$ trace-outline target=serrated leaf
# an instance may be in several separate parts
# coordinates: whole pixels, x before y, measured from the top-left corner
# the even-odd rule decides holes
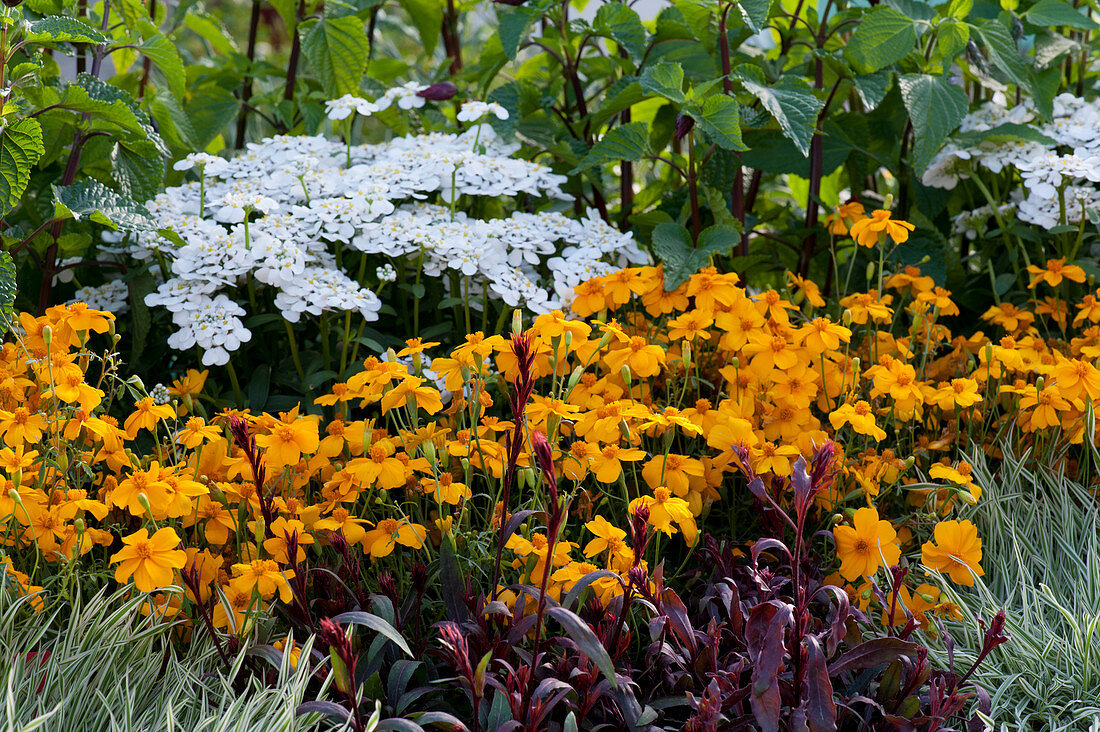
[[[706,99],[702,106],[695,109],[696,114],[692,116],[698,125],[703,129],[715,144],[724,149],[742,151],[747,149],[742,140],[739,113],[739,105],[733,98],[719,93]]]
[[[610,36],[614,41],[622,46],[635,59],[641,58],[646,48],[646,30],[636,11],[624,3],[606,3],[599,8],[593,20],[593,27],[597,32]]]
[[[593,123],[600,127],[620,112],[648,98],[636,76],[624,76],[607,90],[603,101],[593,115]]]
[[[1028,84],[1027,71],[1027,66],[1019,51],[1015,41],[1007,28],[997,20],[990,20],[974,27],[978,34],[985,48],[987,57],[992,65],[1000,71],[1013,83],[1026,89]]]
[[[883,68],[905,57],[913,48],[917,39],[917,34],[912,20],[893,8],[880,5],[865,15],[844,50],[845,57],[856,71],[861,74],[868,74]]]
[[[301,48],[328,95],[335,96],[358,93],[368,57],[369,41],[361,21],[355,16],[333,17],[322,17],[301,34]]]
[[[1081,46],[1078,42],[1059,33],[1047,31],[1036,35],[1034,46],[1034,57],[1036,65],[1040,67],[1047,67],[1060,60],[1065,54],[1078,51]]]
[[[171,92],[178,99],[182,99],[185,92],[186,76],[182,59],[174,44],[162,34],[158,34],[144,42],[137,47],[162,73]]]
[[[949,63],[960,53],[965,49],[970,38],[969,28],[966,24],[952,20],[947,20],[940,25],[937,40],[937,48],[942,56],[945,64]]]
[[[745,89],[758,98],[764,107],[777,120],[784,135],[793,142],[804,155],[809,155],[810,143],[816,128],[818,115],[825,103],[816,97],[807,83],[799,78],[786,76],[771,87],[749,80],[742,81]]]
[[[701,233],[698,241],[694,246],[688,229],[675,223],[663,222],[654,227],[651,241],[653,250],[663,265],[666,291],[672,292],[691,276],[707,265],[714,254],[727,251],[740,243],[740,235],[736,227],[728,225],[711,226]]]
[[[666,61],[661,61],[647,67],[639,77],[638,82],[642,89],[650,94],[664,97],[678,103],[683,103],[686,99],[682,88],[683,84],[684,74],[682,66],[678,63]]]
[[[433,54],[441,33],[444,3],[434,0],[399,0],[400,4],[405,10],[416,28],[425,51],[429,57]]]
[[[188,107],[189,117],[196,136],[195,149],[205,149],[226,127],[236,115],[240,106],[240,101],[230,92],[215,83],[210,83],[191,91]]]
[[[1087,30],[1098,29],[1100,25],[1071,5],[1060,0],[1040,0],[1022,15],[1030,24],[1048,27],[1068,27]]]
[[[529,25],[538,15],[537,11],[524,6],[520,6],[498,13],[498,32],[502,49],[509,60],[514,61]]]
[[[770,13],[772,4],[772,0],[740,0],[737,5],[742,17],[745,22],[754,33],[760,31],[764,26]]]
[[[117,193],[97,181],[85,180],[66,187],[52,186],[55,202],[55,218],[73,218],[77,220],[85,218],[115,230],[139,231],[154,230],[156,225],[147,209],[141,204]]]
[[[643,122],[631,122],[616,127],[607,132],[585,155],[577,169],[582,170],[604,164],[623,160],[636,161],[648,152],[648,125]]]
[[[944,77],[919,74],[901,76],[898,81],[900,91],[911,120],[914,133],[914,143],[911,153],[911,164],[915,173],[921,174],[948,136],[959,124],[968,110],[969,100],[964,91]]]
[[[17,120],[0,130],[0,215],[5,215],[12,210],[19,201],[28,184],[31,171],[44,152],[41,127],[37,120],[28,118]]]
[[[148,141],[123,141],[115,146],[112,156],[114,167],[113,175],[120,193],[136,201],[148,201],[155,197],[163,186],[166,164],[164,152],[155,143]]]
[[[73,17],[57,16],[49,16],[33,22],[27,28],[25,40],[31,43],[67,42],[80,43],[104,44],[109,41],[100,31]]]
[[[855,89],[866,112],[873,111],[886,96],[893,78],[893,73],[888,71],[880,71],[873,74],[856,76],[852,80]]]
[[[183,19],[183,25],[198,35],[209,44],[214,51],[225,57],[230,57],[239,51],[235,42],[227,28],[221,22],[208,14],[193,11],[186,14]]]

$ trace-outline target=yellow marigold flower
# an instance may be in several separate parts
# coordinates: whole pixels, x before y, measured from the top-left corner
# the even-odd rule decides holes
[[[982,558],[981,540],[977,535],[977,528],[969,521],[960,521],[952,520],[938,523],[934,530],[935,543],[927,542],[922,545],[922,563],[931,568],[947,574],[955,583],[966,586],[973,586],[975,576],[980,577],[984,575],[980,562]]]
[[[1049,384],[1040,390],[1033,386],[1024,387],[1019,405],[1020,410],[1031,410],[1025,430],[1032,431],[1060,425],[1059,412],[1068,410],[1071,404],[1062,397],[1060,390],[1055,384]]]
[[[146,397],[135,403],[135,410],[125,421],[124,428],[130,439],[135,438],[139,429],[145,429],[151,432],[155,432],[158,421],[171,419],[177,416],[170,405],[156,405],[152,397]]]
[[[1083,360],[1059,358],[1058,362],[1050,371],[1059,390],[1064,397],[1071,400],[1085,398],[1091,402],[1100,399],[1100,369]]]
[[[873,576],[881,566],[889,567],[897,564],[900,558],[900,548],[897,542],[897,535],[890,522],[880,519],[877,510],[871,507],[864,507],[856,511],[852,521],[853,526],[838,526],[833,531],[836,543],[836,552],[841,562],[840,575],[849,582],[854,581],[859,578]]]
[[[636,448],[622,448],[616,444],[608,444],[592,457],[592,468],[597,480],[603,483],[614,483],[618,480],[622,472],[622,461],[638,461],[645,457],[645,452]]]
[[[801,454],[798,448],[791,445],[776,445],[771,442],[764,442],[750,449],[750,459],[752,470],[759,475],[770,474],[785,477],[791,475],[791,461],[797,459]]]
[[[0,449],[0,467],[10,474],[19,471],[29,468],[33,465],[39,454],[35,449],[25,453],[24,445],[20,444],[14,450],[7,447]]]
[[[629,301],[633,295],[641,294],[649,288],[648,283],[642,278],[640,270],[633,268],[625,268],[606,275],[602,279],[603,292],[607,301],[611,306],[616,307],[623,305]]]
[[[841,343],[849,343],[852,334],[851,330],[826,318],[818,317],[807,323],[796,331],[799,342],[813,353],[818,354],[839,349]]]
[[[889,306],[893,300],[892,295],[884,295],[880,300],[876,293],[856,293],[840,299],[841,306],[849,310],[852,318],[851,322],[862,325],[867,323],[869,318],[877,322],[890,322],[893,318],[893,310]]]
[[[397,357],[404,357],[422,353],[431,348],[441,344],[438,342],[426,342],[419,338],[406,339],[406,347],[401,350],[397,353]]]
[[[633,336],[628,339],[625,346],[611,350],[604,356],[604,362],[612,372],[619,372],[624,365],[629,366],[632,375],[642,378],[656,376],[665,362],[666,356],[665,352],[660,346],[650,343],[643,336]]]
[[[1022,309],[1011,303],[1006,302],[998,306],[992,306],[983,313],[982,319],[1000,326],[1009,334],[1015,334],[1031,327],[1035,319],[1035,315],[1029,311]]]
[[[931,290],[936,286],[932,277],[921,275],[920,269],[915,266],[906,266],[903,270],[889,277],[885,282],[885,287],[901,291],[905,291],[914,296],[922,292]]]
[[[814,307],[825,307],[826,303],[817,284],[807,278],[803,278],[787,270],[786,274],[792,287],[799,289],[804,295],[807,301]]]
[[[367,533],[363,540],[364,549],[369,552],[372,559],[380,558],[391,554],[397,544],[416,549],[421,549],[427,537],[427,531],[422,525],[403,520],[388,518],[381,521]]]
[[[302,456],[314,453],[319,445],[318,420],[314,417],[298,417],[296,407],[292,413],[283,413],[280,420],[270,427],[270,433],[257,435],[255,439],[258,446],[264,448],[263,457],[269,467],[277,469],[298,463]]]
[[[424,379],[412,376],[408,376],[386,392],[382,399],[381,404],[383,411],[388,411],[397,407],[406,405],[410,400],[414,400],[417,408],[423,409],[429,414],[435,414],[443,409],[442,401],[438,390],[428,385]]]
[[[370,486],[377,483],[380,488],[391,489],[399,487],[405,484],[407,473],[406,463],[394,456],[395,449],[392,441],[385,439],[376,441],[372,444],[364,457],[354,459],[348,463],[348,470],[366,486]]]
[[[618,554],[624,550],[631,551],[625,540],[626,532],[610,523],[602,515],[596,515],[593,520],[586,523],[585,527],[597,537],[593,539],[584,547],[583,552],[586,557],[593,557],[606,551],[612,554]]]
[[[940,316],[951,316],[958,315],[960,312],[957,306],[950,298],[951,292],[941,287],[936,287],[932,290],[919,293],[915,299],[919,302],[926,303],[931,306],[937,308]]]
[[[891,212],[884,210],[875,210],[870,218],[861,219],[852,224],[849,232],[853,239],[861,246],[870,248],[884,243],[888,236],[896,245],[908,240],[910,232],[915,230],[915,226],[909,222],[891,219]]]
[[[608,307],[604,292],[603,278],[592,278],[574,287],[574,299],[572,305],[573,311],[582,318],[588,317]]]
[[[936,479],[945,480],[963,486],[973,486],[974,480],[971,474],[972,466],[968,463],[964,461],[960,461],[957,466],[953,468],[945,463],[936,463],[932,465],[929,474],[931,478]]]
[[[834,207],[834,212],[828,215],[825,222],[831,234],[839,236],[847,235],[851,227],[858,221],[866,217],[864,205],[860,202],[854,200]]]
[[[287,580],[295,575],[292,570],[281,571],[276,563],[270,560],[254,560],[250,562],[234,564],[232,568],[234,577],[242,579],[256,589],[265,600],[270,599],[277,591],[283,603],[288,603],[293,600],[293,594]]]
[[[176,433],[176,441],[185,447],[193,449],[206,442],[221,437],[221,432],[218,427],[206,424],[205,420],[200,417],[194,416],[188,419],[184,428]]]
[[[966,378],[955,378],[948,383],[940,385],[931,395],[931,401],[943,411],[952,411],[956,406],[965,409],[983,401],[983,397],[979,392],[979,386],[977,380]]]
[[[710,337],[710,327],[714,324],[713,313],[705,310],[691,310],[675,318],[667,320],[667,324],[669,328],[668,337],[670,341],[686,340],[690,342],[696,340],[707,341]]]
[[[89,413],[99,406],[104,396],[104,392],[85,383],[83,373],[78,370],[74,371],[68,370],[56,376],[54,389],[46,395],[56,395],[60,400],[70,404],[77,403],[82,411]]]
[[[839,430],[844,424],[849,424],[855,432],[873,437],[876,441],[880,441],[886,437],[885,431],[878,427],[875,421],[873,412],[868,402],[860,400],[853,404],[845,404],[830,413],[829,418],[833,428]]]
[[[799,348],[782,335],[772,334],[765,331],[759,331],[749,335],[749,341],[742,349],[742,353],[751,357],[750,365],[753,371],[763,374],[773,369],[784,370],[792,368],[798,364],[800,360]]]
[[[184,568],[187,558],[185,552],[179,548],[181,541],[173,528],[163,527],[150,537],[146,529],[142,529],[122,539],[125,546],[111,557],[111,564],[119,563],[114,576],[117,582],[126,583],[132,577],[139,592],[148,593],[172,583],[175,570]]]
[[[250,628],[250,616],[258,610],[261,603],[258,598],[254,599],[253,586],[246,577],[239,577],[232,580],[226,585],[220,588],[227,602],[215,602],[212,621],[216,628],[232,628],[237,634],[242,635]],[[229,610],[225,609],[228,603]]]
[[[696,309],[715,311],[721,306],[729,306],[739,297],[744,297],[744,291],[736,286],[740,278],[734,273],[718,274],[715,267],[707,267],[689,278],[686,293],[688,297],[694,298],[694,305]]]
[[[1071,264],[1067,265],[1064,258],[1059,259],[1048,259],[1045,268],[1041,268],[1036,265],[1031,265],[1026,268],[1032,276],[1032,280],[1028,287],[1033,288],[1040,282],[1044,282],[1051,287],[1058,287],[1064,279],[1080,283],[1086,282],[1086,273],[1081,267]]]
[[[48,424],[46,417],[25,407],[19,407],[12,411],[0,410],[0,431],[4,431],[4,443],[11,447],[18,447],[27,443],[36,444],[41,442],[42,435]]]
[[[283,516],[279,516],[272,523],[270,527],[273,537],[264,541],[263,546],[266,552],[281,564],[298,564],[305,560],[304,546],[315,542],[313,536],[306,532],[304,523],[296,519],[288,519]],[[287,538],[297,536],[297,550],[295,560],[291,561],[288,556],[289,548]]]
[[[210,370],[205,370],[199,371],[195,369],[188,369],[184,377],[174,380],[168,390],[170,395],[180,397],[188,395],[197,395],[201,393],[204,387]]]
[[[677,530],[671,525],[675,523],[683,533],[685,540],[689,546],[695,543],[697,529],[694,518],[689,505],[685,500],[673,496],[669,488],[661,486],[655,489],[653,496],[642,496],[631,501],[628,508],[628,513],[634,513],[639,506],[646,506],[649,510],[648,524],[670,536]]]

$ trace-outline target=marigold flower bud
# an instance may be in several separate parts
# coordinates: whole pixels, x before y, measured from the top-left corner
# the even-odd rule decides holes
[[[52,341],[53,332],[51,326],[47,325],[42,328],[42,337],[47,347],[51,345]]]
[[[517,308],[513,310],[512,319],[512,330],[514,334],[519,334],[523,332],[523,320],[522,311]]]
[[[151,508],[149,500],[147,496],[144,492],[138,493],[138,502],[143,508],[147,512],[151,512]]]
[[[842,314],[842,322],[845,327],[850,326],[853,317],[852,313],[850,309],[845,309]]]
[[[873,278],[875,271],[875,262],[869,262],[866,269],[866,277],[869,282]]]

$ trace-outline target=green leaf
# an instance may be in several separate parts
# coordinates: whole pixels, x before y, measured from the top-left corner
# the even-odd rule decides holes
[[[580,651],[592,661],[600,670],[612,688],[618,688],[618,683],[614,664],[605,648],[593,632],[588,623],[571,611],[559,606],[547,608],[546,612],[563,626],[566,633]]]
[[[149,212],[142,204],[119,194],[95,180],[85,180],[66,187],[52,185],[55,201],[55,217],[63,219],[68,218],[79,220],[85,217],[92,221],[116,230],[139,231],[156,229],[156,225]]]
[[[969,28],[966,24],[952,20],[948,20],[940,25],[937,40],[937,47],[943,58],[943,63],[948,64],[965,49],[970,38]]]
[[[707,98],[701,107],[696,107],[692,116],[696,122],[707,134],[715,144],[725,149],[742,151],[747,149],[742,140],[739,118],[739,105],[733,98],[722,94],[718,94]]]
[[[25,118],[17,120],[0,130],[0,215],[5,215],[17,205],[29,182],[31,171],[44,152],[41,126],[36,119]]]
[[[639,78],[639,84],[643,90],[653,95],[661,96],[678,103],[683,103],[686,99],[682,89],[684,76],[683,67],[678,63],[662,61],[647,67]]]
[[[182,99],[185,92],[186,76],[182,59],[174,44],[162,34],[157,35],[143,42],[138,48],[148,59],[160,69],[172,94],[178,99]]]
[[[947,17],[957,20],[965,20],[973,7],[973,0],[950,0],[947,10]]]
[[[905,57],[913,48],[918,38],[913,21],[893,8],[880,5],[866,14],[844,49],[844,55],[855,70],[861,74],[869,74],[896,62]]]
[[[648,152],[648,125],[643,122],[632,122],[616,127],[607,132],[589,151],[584,157],[577,168],[577,171],[605,164],[623,160],[636,161]]]
[[[119,192],[135,201],[150,201],[163,187],[166,164],[164,152],[152,141],[122,141],[117,144],[112,154],[112,161],[114,165],[113,177],[117,183]]]
[[[355,15],[335,18],[321,18],[305,31],[301,38],[301,48],[321,83],[326,93],[333,96],[358,93],[368,56],[369,41],[361,21]]]
[[[646,30],[636,11],[624,3],[606,3],[599,8],[593,20],[593,28],[598,32],[609,36],[626,50],[634,59],[639,59],[644,55],[646,48]]]
[[[415,27],[416,27],[425,51],[429,57],[433,54],[441,34],[444,4],[438,0],[399,0],[400,4],[404,9]]]
[[[804,155],[809,155],[810,143],[816,128],[818,114],[824,106],[823,102],[815,96],[807,83],[802,79],[784,75],[777,83],[770,87],[748,80],[743,81],[744,88],[758,98],[764,107],[777,120],[784,135],[793,142]]]
[[[1013,123],[1003,123],[987,130],[966,132],[955,135],[953,139],[961,146],[974,147],[983,142],[999,143],[1020,141],[1035,142],[1054,147],[1058,145],[1056,141],[1042,133],[1037,129],[1028,125]]]
[[[1004,25],[995,20],[988,20],[974,27],[984,45],[989,62],[1000,71],[1013,83],[1024,88],[1028,87],[1027,66],[1017,47],[1016,43],[1009,31]]]
[[[62,16],[48,16],[32,23],[27,28],[25,40],[32,43],[69,42],[78,43],[106,44],[109,40],[101,32],[87,24],[75,18]]]
[[[772,4],[772,0],[741,0],[738,3],[738,8],[744,21],[754,33],[760,31],[764,26],[770,13]]]
[[[1034,45],[1034,56],[1035,64],[1042,68],[1048,67],[1055,63],[1060,61],[1063,56],[1069,53],[1078,51],[1082,46],[1078,42],[1059,33],[1048,31],[1036,34]]]
[[[221,21],[205,13],[191,11],[184,16],[183,25],[206,41],[215,52],[224,57],[231,57],[239,51],[231,34]]]
[[[873,111],[885,97],[889,89],[894,73],[887,71],[880,71],[873,74],[856,76],[852,79],[854,87],[866,112]]]
[[[519,6],[498,14],[498,31],[502,48],[508,59],[514,61],[528,27],[538,15],[536,10],[523,6]]]
[[[206,145],[199,145],[194,127],[179,100],[168,90],[160,90],[155,95],[147,96],[149,112],[157,122],[158,128],[168,141],[176,148],[182,148],[188,151],[204,149]]]
[[[675,223],[665,222],[654,227],[651,241],[653,250],[663,265],[666,291],[672,292],[691,276],[707,265],[714,254],[728,251],[740,243],[740,235],[736,226],[728,225],[711,226],[701,233],[697,245],[693,246],[691,236],[687,229]]]
[[[206,148],[226,127],[236,115],[240,106],[240,101],[230,92],[215,83],[208,83],[192,91],[188,106],[190,120],[196,135],[195,148],[201,150]]]
[[[248,402],[251,409],[257,413],[263,411],[267,402],[270,390],[271,374],[271,368],[270,364],[261,364],[254,372],[250,380],[249,387]]]
[[[635,76],[624,76],[608,89],[603,101],[593,115],[593,123],[598,126],[602,126],[618,113],[648,98],[648,96]]]
[[[3,250],[0,254],[0,334],[4,334],[15,320],[14,301],[17,294],[17,272],[14,262],[10,253]]]
[[[410,657],[415,656],[403,637],[391,624],[382,618],[371,613],[360,611],[351,611],[335,616],[332,620],[338,623],[363,625],[379,633],[395,643],[400,649]]]
[[[911,120],[914,132],[914,144],[910,154],[912,169],[918,174],[923,173],[931,159],[940,148],[948,136],[959,124],[968,110],[969,102],[967,95],[961,88],[951,83],[947,78],[929,75],[912,74],[902,76],[898,79],[899,89]]]
[[[1087,30],[1098,29],[1100,25],[1071,5],[1061,0],[1040,0],[1023,14],[1024,19],[1034,25],[1049,27],[1068,27]]]

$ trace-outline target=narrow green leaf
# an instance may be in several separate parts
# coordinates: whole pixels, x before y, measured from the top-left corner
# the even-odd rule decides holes
[[[569,637],[577,646],[580,651],[595,663],[613,689],[618,687],[618,680],[616,676],[614,664],[607,651],[586,622],[574,613],[560,606],[547,608],[546,612],[561,624]]]
[[[869,74],[896,62],[905,57],[913,48],[918,39],[913,20],[892,8],[880,5],[866,14],[844,49],[844,55],[855,70],[861,74]]]
[[[15,319],[14,306],[14,301],[17,294],[17,272],[14,262],[10,253],[3,250],[0,254],[0,315],[0,334],[6,332]]]
[[[410,657],[414,655],[403,637],[389,622],[374,614],[360,611],[344,612],[331,619],[335,622],[339,623],[363,625],[379,633],[395,643],[398,647]]]

